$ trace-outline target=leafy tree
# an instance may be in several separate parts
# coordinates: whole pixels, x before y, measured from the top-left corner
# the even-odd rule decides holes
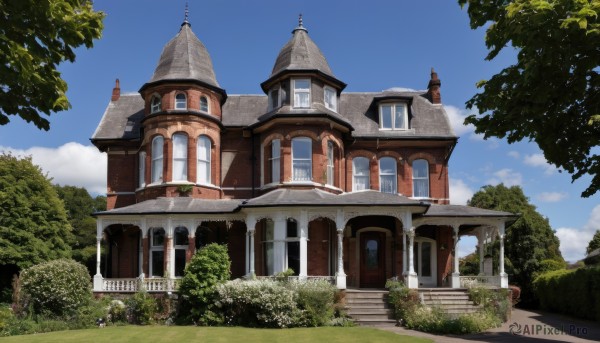
[[[599,248],[600,248],[600,230],[596,230],[596,231],[593,237],[588,244],[586,251],[587,254],[589,254],[593,251]]]
[[[565,262],[559,250],[559,241],[546,218],[536,211],[535,206],[530,203],[520,187],[514,186],[508,188],[502,184],[495,186],[485,186],[475,194],[468,203],[471,206],[488,209],[516,213],[520,214],[520,218],[507,228],[505,239],[505,255],[512,265],[512,273],[509,277],[511,282],[521,287],[522,291],[522,306],[535,306],[535,301],[532,290],[532,281],[538,273],[546,269],[548,263],[544,260],[553,260],[565,266]],[[499,242],[494,242],[494,256],[498,256]]]
[[[581,196],[588,197],[600,190],[600,156],[596,148],[600,143],[600,48],[600,0],[457,0],[462,7],[467,3],[471,28],[487,27],[485,42],[489,52],[486,59],[491,61],[509,44],[518,51],[517,62],[505,68],[490,79],[477,84],[483,91],[472,97],[467,103],[468,108],[477,108],[480,113],[467,116],[465,124],[474,124],[477,133],[484,133],[485,137],[506,137],[509,143],[525,140],[535,141],[543,152],[547,161],[569,172],[575,180],[586,174],[593,176],[590,184]]]
[[[33,164],[30,157],[20,158],[4,153],[0,155],[0,288],[10,287],[12,275],[20,270],[45,261],[71,256],[71,250],[68,243],[72,234],[71,229],[63,203],[59,198],[48,177],[44,175],[39,167]]]
[[[17,115],[28,122],[32,122],[40,129],[49,130],[49,121],[39,114],[43,113],[48,116],[53,112],[66,110],[71,107],[66,96],[67,86],[56,67],[63,61],[74,62],[76,57],[74,49],[83,45],[88,48],[93,47],[93,40],[101,37],[105,13],[93,11],[92,1],[84,0],[0,0],[0,125],[5,125],[10,121],[9,116]]]
[[[69,242],[72,249],[72,258],[85,265],[89,270],[91,275],[95,275],[96,261],[96,219],[90,215],[98,211],[106,210],[106,197],[102,196],[97,196],[93,199],[85,188],[73,186],[66,186],[54,185],[58,195],[63,201],[68,214],[68,218],[73,230],[73,240]]]

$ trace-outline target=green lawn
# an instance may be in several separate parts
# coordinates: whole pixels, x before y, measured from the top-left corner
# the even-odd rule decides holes
[[[249,343],[254,342],[281,342],[288,343],[305,342],[309,343],[320,342],[334,343],[341,342],[383,342],[428,343],[433,341],[427,339],[404,336],[372,328],[354,327],[345,328],[341,327],[304,328],[284,329],[254,329],[234,327],[230,328],[179,326],[121,326],[96,329],[64,331],[41,334],[17,336],[0,338],[0,342],[42,342],[46,343],[93,342],[108,342],[112,343],[125,342],[239,342]]]

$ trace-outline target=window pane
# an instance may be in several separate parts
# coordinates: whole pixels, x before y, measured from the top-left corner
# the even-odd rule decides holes
[[[295,107],[301,107],[305,108],[309,107],[309,94],[307,93],[296,93],[295,96]]]
[[[182,134],[174,134],[173,137],[173,180],[187,180],[187,136]]]
[[[392,106],[388,105],[384,105],[382,106],[381,107],[381,119],[380,117],[381,123],[381,128],[387,129],[391,129],[392,127]]]
[[[272,141],[271,154],[272,152],[271,165],[271,182],[279,182],[280,180],[280,142],[278,139]]]
[[[428,177],[428,162],[425,160],[415,160],[413,163],[413,177],[416,178]]]
[[[382,175],[380,178],[380,191],[384,193],[393,193],[391,194],[397,193],[396,182],[396,176],[386,175]]]
[[[157,182],[162,181],[163,163],[163,137],[159,136],[154,139],[152,145],[152,182]]]
[[[188,245],[189,243],[189,236],[187,228],[183,227],[177,227],[175,230],[174,234],[175,238],[174,243],[176,245]]]
[[[144,152],[140,152],[139,157],[139,176],[138,174],[139,180],[139,187],[144,187],[145,185],[145,173],[146,153]]]
[[[420,276],[426,277],[430,277],[432,273],[431,272],[431,243],[429,242],[422,242],[421,245],[421,274]]]
[[[278,107],[279,105],[279,91],[278,89],[276,90],[271,90],[269,93],[269,99],[270,97],[269,103],[270,109],[274,109]]]
[[[395,124],[394,128],[398,129],[402,129],[406,128],[405,117],[405,106],[402,104],[396,104],[395,107]]]
[[[396,174],[396,166],[395,159],[393,158],[386,157],[380,159],[380,173],[383,174]]]
[[[292,140],[292,148],[293,180],[296,181],[310,181],[312,178],[312,144],[310,139],[304,138],[297,138]]]
[[[208,102],[206,97],[202,96],[200,99],[200,110],[206,112],[208,112]]]
[[[294,272],[293,276],[294,275],[299,275],[300,263],[300,247],[299,242],[295,241],[297,242],[288,242],[287,245],[287,250],[288,268],[292,269]]]
[[[326,107],[333,110],[336,110],[336,103],[337,105],[336,97],[336,93],[333,89],[329,88],[325,88],[324,94],[325,102]]]
[[[164,275],[164,251],[152,251],[151,258],[152,256],[152,263],[151,261],[152,269],[152,276],[159,277],[163,277]]]
[[[310,86],[310,84],[309,80],[295,80],[294,82],[296,91],[297,90],[308,90]]]
[[[327,159],[327,183],[328,185],[332,185],[334,184],[333,180],[334,174],[334,147],[332,142],[328,142]]]
[[[204,136],[199,136],[197,144],[197,183],[210,184],[211,174],[210,175],[211,163],[210,159],[211,147],[211,143],[208,137]]]
[[[362,157],[358,157],[353,159],[353,163],[354,175],[360,175],[364,176],[365,175],[369,175],[369,162],[367,158]]]
[[[378,269],[379,267],[378,265],[379,261],[378,256],[379,252],[378,241],[376,240],[368,240],[366,243],[365,251],[366,261],[365,259],[365,264],[367,269],[370,270]]]
[[[181,277],[183,276],[186,263],[186,249],[176,249],[175,252],[175,276],[177,277]]]
[[[164,229],[160,228],[155,228],[153,229],[152,230],[152,245],[160,247],[163,246],[164,242],[165,233]]]
[[[292,140],[292,148],[293,158],[296,159],[310,159],[311,157],[311,141],[308,139],[303,139],[299,138],[301,139],[296,139]]]
[[[154,113],[160,111],[161,107],[160,97],[154,96],[151,101],[151,113]]]
[[[180,93],[176,95],[176,101],[175,108],[178,109],[186,109],[187,107],[187,103],[185,94],[181,93]]]
[[[417,180],[413,180],[413,187],[414,185],[413,196],[416,197],[429,197],[429,195],[428,180],[424,179],[415,179]]]

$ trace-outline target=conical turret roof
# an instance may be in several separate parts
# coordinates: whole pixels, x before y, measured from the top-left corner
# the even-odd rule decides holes
[[[206,48],[193,32],[187,18],[182,25],[178,34],[165,45],[156,68],[152,77],[142,88],[142,90],[153,84],[176,81],[188,81],[197,82],[224,92],[220,87],[217,81],[210,56]]]
[[[302,24],[302,18],[300,18],[298,26],[292,32],[292,37],[284,46],[280,51],[269,79],[263,83],[263,86],[271,80],[284,72],[310,71],[317,72],[327,78],[339,84],[343,89],[346,85],[337,79],[334,75],[325,57],[319,48],[309,36],[308,31]]]

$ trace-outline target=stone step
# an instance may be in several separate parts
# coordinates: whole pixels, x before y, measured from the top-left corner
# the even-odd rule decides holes
[[[357,303],[355,304],[351,304],[351,306],[347,306],[350,304],[346,304],[346,308],[361,309],[359,308],[368,309],[366,308],[373,309],[377,308],[384,309],[389,309],[390,305],[387,303]]]
[[[346,299],[385,299],[388,297],[388,293],[346,293]]]
[[[388,302],[387,299],[374,299],[354,298],[349,298],[351,299],[346,298],[346,303],[349,304],[360,304],[379,303],[386,303]]]
[[[385,326],[396,325],[396,320],[392,319],[383,320],[369,319],[365,319],[359,322],[355,320],[355,323],[361,326]]]
[[[388,314],[349,314],[349,315],[354,321],[354,322],[359,324],[364,322],[367,321],[384,321],[393,320],[393,318]]]
[[[359,314],[357,315],[366,314],[383,314],[388,315],[388,316],[392,314],[392,311],[390,309],[372,308],[352,308],[347,311],[348,315],[352,315]]]

